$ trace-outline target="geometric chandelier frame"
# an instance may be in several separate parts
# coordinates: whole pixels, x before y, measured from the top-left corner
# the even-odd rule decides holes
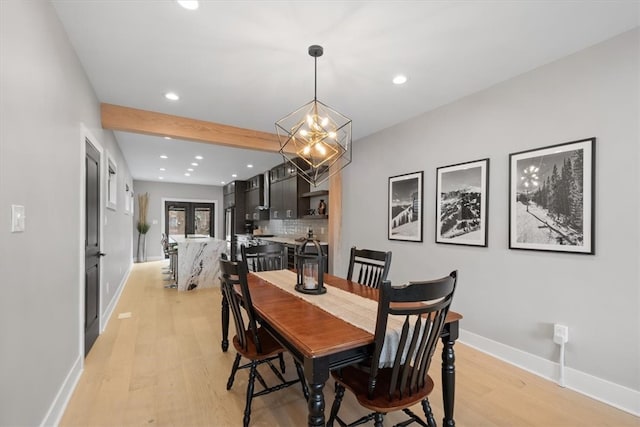
[[[352,162],[352,120],[325,104],[317,100],[317,58],[323,55],[323,47],[313,44],[309,49],[309,55],[314,57],[314,99],[274,123],[280,144],[280,151],[285,161],[294,165],[301,176],[313,186],[317,186]]]

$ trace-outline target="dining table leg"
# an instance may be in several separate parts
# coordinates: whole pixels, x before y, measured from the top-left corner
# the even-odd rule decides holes
[[[229,323],[229,305],[226,296],[223,291],[222,296],[222,304],[221,308],[222,324],[222,339],[221,343],[222,351],[225,352],[228,350],[229,343],[228,339]]]
[[[325,384],[329,377],[329,368],[328,364],[325,360],[311,359],[305,359],[304,364],[305,376],[307,380],[309,389],[308,410],[308,426],[320,427],[325,425],[325,400],[323,391]]]
[[[442,336],[443,349],[442,352],[442,387],[444,415],[443,422],[443,426],[455,426],[455,422],[453,417],[455,397],[455,358],[454,345],[459,335],[459,321],[455,321],[444,325],[445,332]]]

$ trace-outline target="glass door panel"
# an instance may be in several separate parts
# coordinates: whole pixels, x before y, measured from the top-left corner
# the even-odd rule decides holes
[[[194,210],[194,234],[199,235],[212,235],[212,226],[211,222],[212,212],[211,208],[207,207],[196,207]]]
[[[215,205],[211,203],[175,202],[169,201],[165,203],[165,233],[169,236],[175,235],[182,236],[209,236],[214,237],[214,217]]]

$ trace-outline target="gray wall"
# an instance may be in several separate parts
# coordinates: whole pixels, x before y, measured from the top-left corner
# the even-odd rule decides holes
[[[133,185],[135,194],[149,193],[149,205],[147,217],[151,227],[147,235],[147,261],[156,260],[163,258],[162,248],[160,244],[161,236],[164,231],[163,216],[163,199],[178,200],[211,200],[216,202],[215,211],[215,220],[217,227],[215,231],[215,238],[224,239],[223,191],[221,186],[214,186],[168,183],[136,180]],[[138,205],[136,196],[133,230],[133,243],[137,244],[138,233],[136,229],[138,214]],[[136,256],[136,247],[132,256]]]
[[[42,1],[2,0],[0,4],[0,273],[3,285],[0,303],[0,425],[38,425],[44,421],[54,423],[64,403],[57,399],[57,393],[71,388],[83,362],[80,310],[83,299],[81,291],[81,185],[82,181],[81,128],[82,122],[117,162],[121,189],[130,176],[112,133],[101,130],[98,101],[50,3]],[[131,216],[123,214],[121,197],[118,210],[107,212],[103,250],[108,254],[103,263],[103,284],[110,282],[110,293],[103,286],[102,311],[112,302],[131,265]],[[11,204],[25,205],[26,211],[26,233],[10,233]]]
[[[640,72],[639,61],[639,31],[635,30],[603,43],[358,141],[354,145],[353,164],[345,169],[343,181],[343,238],[336,273],[346,273],[349,245],[393,250],[390,278],[395,282],[439,277],[454,269],[459,269],[460,278],[454,308],[465,315],[461,327],[468,331],[548,360],[558,361],[557,346],[552,341],[552,322],[564,323],[571,329],[566,358],[569,367],[638,391],[640,382],[639,216],[640,185],[638,166],[640,158],[639,117]],[[596,256],[508,250],[508,153],[596,136]],[[482,248],[435,244],[435,179],[437,167],[490,157],[489,248]],[[424,243],[387,241],[387,177],[415,171],[425,171]]]

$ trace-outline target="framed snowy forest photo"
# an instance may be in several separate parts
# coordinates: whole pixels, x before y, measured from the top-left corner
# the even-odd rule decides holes
[[[521,152],[510,154],[509,208],[509,248],[590,254],[595,254],[594,238],[595,212],[594,208],[595,166],[595,137]]]
[[[436,195],[436,243],[441,243],[487,247],[488,223],[488,184],[489,158],[437,168]]]

